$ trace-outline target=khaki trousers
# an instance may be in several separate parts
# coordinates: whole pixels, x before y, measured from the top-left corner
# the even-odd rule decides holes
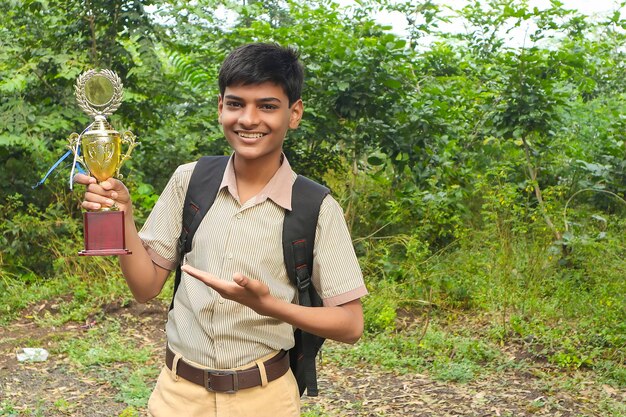
[[[153,417],[300,417],[300,397],[296,381],[291,370],[281,377],[273,381],[259,386],[241,390],[233,394],[209,392],[203,387],[188,381],[179,376],[175,377],[170,369],[164,366],[157,380],[156,386],[148,402],[148,416]],[[266,358],[262,358],[255,363],[260,363],[274,355],[270,355]],[[250,368],[245,366],[240,369]]]

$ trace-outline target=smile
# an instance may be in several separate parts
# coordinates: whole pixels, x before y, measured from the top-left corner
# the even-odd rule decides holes
[[[250,132],[242,132],[240,131],[236,133],[240,136],[240,137],[248,139],[256,139],[265,136],[265,134],[264,133]]]

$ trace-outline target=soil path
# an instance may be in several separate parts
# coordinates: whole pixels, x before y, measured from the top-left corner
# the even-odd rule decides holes
[[[303,412],[309,416],[380,416],[497,417],[501,416],[604,417],[619,416],[606,411],[605,403],[626,402],[626,390],[620,390],[595,382],[591,374],[579,373],[567,381],[577,381],[567,386],[527,368],[524,372],[509,370],[464,384],[435,381],[424,375],[412,373],[399,374],[368,366],[347,367],[324,361],[319,366],[320,397],[303,398]],[[15,349],[26,340],[48,340],[52,346],[56,340],[69,337],[80,337],[85,327],[97,325],[92,322],[84,325],[74,323],[55,328],[38,326],[32,319],[23,318],[0,329],[0,416],[119,416],[128,407],[120,399],[115,385],[99,376],[97,367],[80,371],[70,365],[68,356],[53,355],[44,363],[20,363],[16,360]],[[151,355],[147,365],[159,369],[165,341],[163,329],[167,307],[157,302],[144,306],[133,303],[127,307],[112,307],[106,313],[116,316],[120,322],[122,331],[141,339],[141,345],[150,347]],[[141,416],[145,410],[139,408]]]

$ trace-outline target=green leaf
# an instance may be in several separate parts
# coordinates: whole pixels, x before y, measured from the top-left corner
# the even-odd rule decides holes
[[[344,91],[348,89],[350,85],[349,84],[347,81],[338,81],[337,84],[336,84],[339,91]]]
[[[367,160],[370,165],[379,166],[384,164],[385,162],[382,158],[378,156],[372,155],[373,156],[369,156]]]
[[[390,78],[383,80],[383,84],[387,86],[388,87],[395,89],[398,89],[402,87],[402,83],[399,81],[395,79],[391,79]]]

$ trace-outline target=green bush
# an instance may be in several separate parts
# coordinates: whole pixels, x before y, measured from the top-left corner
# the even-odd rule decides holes
[[[6,199],[5,203],[0,206],[0,238],[4,249],[0,259],[0,267],[4,273],[19,274],[25,278],[32,277],[48,278],[60,274],[71,272],[76,264],[70,257],[76,254],[82,246],[82,222],[73,217],[71,212],[67,212],[66,206],[69,202],[67,198],[63,198],[50,204],[45,210],[40,210],[32,204],[25,206],[21,195],[15,194]]]

